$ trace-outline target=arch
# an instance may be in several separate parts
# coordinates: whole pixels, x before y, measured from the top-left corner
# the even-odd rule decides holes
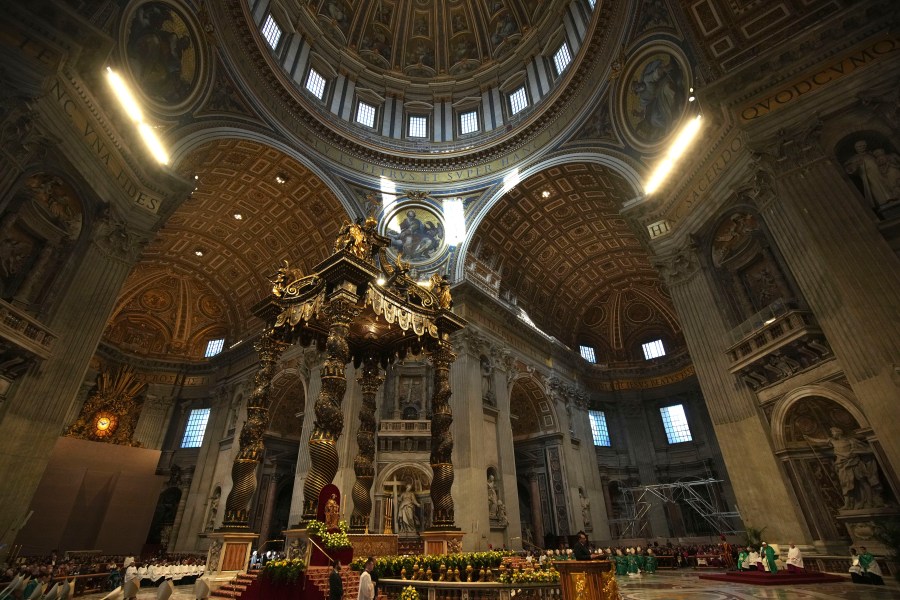
[[[803,399],[814,396],[823,397],[836,403],[849,412],[851,416],[855,419],[861,428],[869,428],[870,426],[866,417],[855,398],[849,390],[835,383],[828,382],[821,384],[813,384],[799,387],[783,397],[776,404],[771,416],[773,444],[776,451],[784,450],[786,446],[785,431],[786,418],[791,408]]]
[[[276,433],[282,436],[299,439],[302,434],[303,421],[298,417],[299,413],[305,415],[307,401],[306,384],[303,377],[296,368],[289,368],[281,371],[273,379],[270,385],[271,404],[269,410],[270,420],[267,431]]]
[[[302,165],[322,180],[325,184],[335,195],[350,219],[364,216],[357,205],[348,198],[345,190],[322,168],[303,154],[297,148],[263,133],[251,131],[237,127],[217,127],[212,129],[204,129],[190,133],[177,140],[170,149],[172,168],[176,170],[181,161],[187,157],[197,148],[208,142],[223,139],[234,139],[251,141],[269,146],[282,152]]]
[[[466,259],[471,241],[476,231],[492,209],[514,185],[507,185],[506,180],[512,174],[518,172],[515,184],[550,167],[579,162],[599,164],[608,167],[616,174],[622,177],[636,192],[636,198],[642,195],[643,187],[638,170],[624,158],[610,154],[601,154],[593,152],[570,152],[554,156],[545,157],[520,171],[514,168],[503,173],[500,181],[485,191],[481,198],[487,198],[472,216],[467,225],[466,238],[450,261],[456,261],[451,266],[454,280],[460,281],[464,278]]]
[[[433,474],[427,466],[420,463],[412,462],[401,462],[390,465],[390,467],[378,473],[373,488],[373,492],[377,494],[384,488],[385,482],[390,481],[395,478],[394,476],[401,471],[409,469],[417,473],[422,476],[423,480],[430,484]]]
[[[559,433],[559,420],[555,407],[546,390],[532,375],[524,375],[514,379],[510,385],[510,415],[514,439],[539,434]]]

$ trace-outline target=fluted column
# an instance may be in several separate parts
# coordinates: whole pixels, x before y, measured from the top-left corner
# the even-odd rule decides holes
[[[358,379],[362,392],[362,408],[359,415],[360,425],[357,435],[358,453],[354,463],[354,470],[356,477],[352,491],[354,507],[350,522],[351,532],[364,533],[368,526],[372,507],[371,490],[375,473],[374,463],[375,457],[375,438],[376,424],[375,420],[376,402],[376,394],[384,379],[380,374],[377,361],[371,357],[362,364],[362,374]]]
[[[533,539],[534,546],[543,547],[545,531],[544,533],[541,499],[538,481],[538,475],[535,473],[530,473],[528,477],[530,493],[532,501],[532,518],[534,541]]]
[[[358,310],[353,303],[341,297],[331,300],[324,310],[326,316],[330,321],[329,333],[326,345],[326,357],[321,372],[321,389],[315,405],[315,418],[314,427],[308,443],[310,460],[310,468],[305,481],[302,521],[307,522],[316,518],[319,494],[325,486],[333,481],[338,469],[339,461],[336,444],[343,430],[343,416],[341,405],[346,388],[345,367],[350,358],[348,341],[349,327]]]
[[[431,361],[434,373],[434,391],[432,399],[432,447],[430,461],[433,472],[431,487],[431,498],[434,509],[432,530],[455,529],[454,506],[451,491],[454,478],[452,460],[453,438],[450,429],[452,422],[452,414],[449,401],[452,394],[449,378],[450,366],[456,358],[449,341],[442,339],[431,355]]]
[[[730,364],[726,351],[730,343],[730,328],[720,308],[724,303],[710,270],[701,269],[697,248],[690,245],[657,264],[671,293],[673,303],[678,313],[688,347],[739,505],[739,510],[745,526],[766,527],[770,539],[806,543],[811,541],[785,473],[774,454],[771,438],[754,394],[730,372]]]
[[[773,144],[759,165],[764,169],[757,174],[757,201],[782,255],[824,333],[894,470],[900,469],[900,441],[895,428],[897,400],[900,394],[896,369],[900,361],[900,321],[898,307],[900,296],[900,261],[878,229],[875,216],[844,174],[844,169],[819,145],[817,126],[806,135],[798,132],[786,132],[782,137],[790,142]]]
[[[180,486],[181,494],[177,508],[175,517],[167,548],[166,549],[167,552],[174,552],[177,546],[177,542],[184,520],[187,501],[190,491],[193,474],[193,468],[191,468],[182,479]]]
[[[236,530],[249,530],[249,506],[258,484],[256,471],[263,454],[263,436],[269,424],[269,399],[270,383],[276,371],[278,358],[285,348],[286,344],[274,338],[274,332],[269,329],[255,345],[260,359],[260,367],[254,378],[254,388],[248,402],[247,419],[240,433],[239,448],[232,467],[232,478],[233,486],[227,498],[223,523],[223,529]]]
[[[0,488],[0,546],[10,544],[20,526],[43,474],[55,443],[66,424],[65,419],[84,379],[86,371],[116,300],[119,291],[141,248],[139,240],[123,222],[107,216],[101,219],[92,232],[92,241],[71,258],[66,268],[71,271],[70,283],[58,295],[59,308],[46,324],[59,335],[53,356],[42,364],[40,369],[30,369],[19,381],[6,404],[0,427],[0,471],[3,475],[3,484]]]

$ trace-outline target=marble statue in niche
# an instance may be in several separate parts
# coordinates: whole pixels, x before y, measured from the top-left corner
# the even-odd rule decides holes
[[[592,531],[592,523],[590,509],[590,501],[585,492],[584,487],[579,487],[579,497],[583,522],[584,522],[584,531]]]
[[[852,510],[883,507],[884,502],[878,468],[873,449],[868,443],[851,436],[846,436],[841,427],[830,427],[829,437],[824,439],[804,436],[808,443],[832,448],[834,457],[834,465],[844,502],[842,510]]]
[[[870,207],[882,218],[884,209],[900,206],[900,155],[894,152],[886,141],[880,141],[873,134],[871,141],[862,136],[853,143],[853,154],[843,161],[845,171],[852,178]]]
[[[415,493],[412,489],[412,484],[407,483],[404,490],[400,495],[398,500],[397,519],[400,533],[414,533],[418,531],[419,525],[419,520],[416,514],[416,509],[421,507]]]
[[[493,367],[490,361],[486,356],[482,355],[480,358],[480,363],[482,383],[482,397],[484,402],[491,405],[496,405],[496,395],[494,391],[493,375],[494,371]]]
[[[490,523],[492,527],[506,527],[508,524],[507,510],[503,501],[500,496],[493,468],[488,470],[487,479],[487,491],[489,515]]]
[[[205,529],[207,531],[212,531],[215,527],[221,493],[221,489],[217,487],[213,495],[210,499],[207,521]]]

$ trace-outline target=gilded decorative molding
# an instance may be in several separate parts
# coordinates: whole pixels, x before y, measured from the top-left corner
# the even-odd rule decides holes
[[[115,374],[105,368],[97,377],[97,389],[85,403],[76,422],[69,427],[65,436],[126,446],[140,446],[141,444],[133,440],[134,430],[142,403],[137,398],[147,385],[137,378],[133,370],[126,366],[118,369]]]

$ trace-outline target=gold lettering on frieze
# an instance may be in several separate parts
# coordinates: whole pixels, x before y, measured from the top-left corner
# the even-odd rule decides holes
[[[608,382],[601,382],[598,387],[604,391],[618,391],[655,388],[679,382],[695,374],[694,365],[688,365],[679,371],[656,377],[640,379],[621,379]]]
[[[103,135],[95,126],[91,118],[83,112],[84,107],[74,100],[70,94],[66,91],[61,80],[57,79],[50,90],[49,97],[58,104],[72,123],[76,132],[80,135],[81,142],[89,148],[95,157],[113,177],[117,185],[133,203],[145,210],[156,214],[162,201],[161,197],[148,193],[141,184],[136,183],[125,164],[117,155]]]
[[[724,148],[712,161],[703,173],[693,179],[685,197],[678,203],[672,215],[676,221],[689,211],[695,202],[702,199],[724,172],[729,165],[739,157],[744,147],[744,141],[739,131],[735,130],[727,140],[722,144]]]
[[[775,92],[740,109],[739,114],[741,121],[748,123],[780,109],[807,94],[822,89],[838,79],[845,77],[880,60],[884,57],[900,50],[900,38],[891,37],[867,43],[840,59],[814,72],[783,86]]]

